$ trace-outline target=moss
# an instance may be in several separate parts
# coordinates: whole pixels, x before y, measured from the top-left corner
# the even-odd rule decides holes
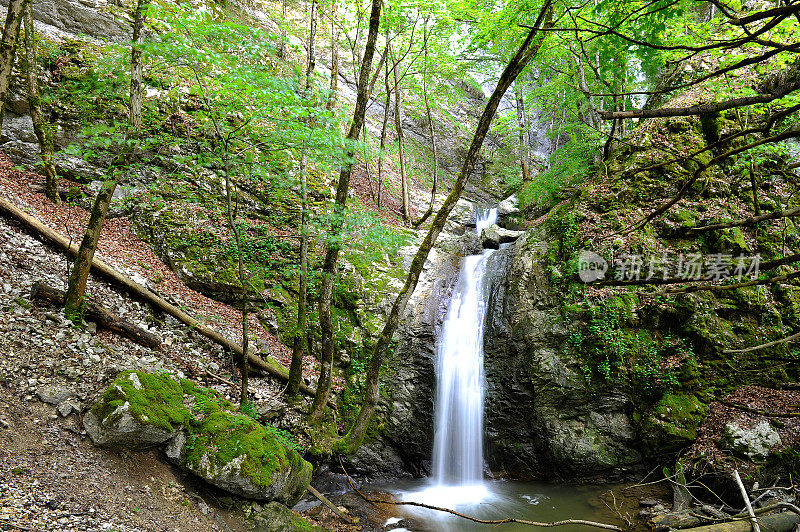
[[[682,228],[687,229],[693,228],[697,226],[697,215],[692,210],[684,208],[676,208],[665,215],[668,220],[677,224]]]
[[[245,456],[240,469],[242,474],[249,478],[256,485],[267,487],[273,483],[273,474],[280,469],[289,469],[295,471],[303,470],[303,460],[297,452],[286,448],[279,440],[274,432],[245,415],[216,410],[201,420],[193,420],[190,424],[192,444],[183,461],[198,471],[203,467],[203,461],[212,455],[216,465],[224,466],[240,456]]]
[[[244,455],[240,472],[258,486],[272,486],[274,473],[279,469],[292,471],[294,475],[289,481],[294,485],[288,492],[293,493],[310,482],[311,467],[296,450],[290,448],[289,436],[273,427],[262,425],[246,415],[234,412],[235,405],[221,397],[216,391],[198,386],[191,381],[166,374],[153,375],[135,371],[125,371],[118,376],[93,409],[100,419],[105,419],[127,402],[131,413],[137,420],[170,430],[183,426],[188,429],[189,435],[184,463],[199,471],[205,459],[221,467]]]
[[[715,239],[708,241],[712,251],[719,252],[727,252],[735,255],[749,253],[751,248],[747,243],[741,228],[735,227],[719,231],[719,236]]]
[[[655,409],[655,415],[661,419],[665,419],[685,427],[696,427],[701,419],[708,411],[708,407],[704,404],[694,395],[675,395],[667,394],[659,402]]]
[[[643,439],[647,448],[655,454],[664,451],[674,451],[692,442],[696,437],[696,431],[708,412],[708,406],[703,403],[693,394],[666,394],[656,405],[650,415],[642,424]]]
[[[128,401],[130,414],[140,422],[151,424],[171,431],[188,420],[189,412],[184,406],[183,397],[183,390],[180,383],[170,375],[153,375],[135,371],[127,371],[120,373],[92,410],[102,420],[113,413]]]

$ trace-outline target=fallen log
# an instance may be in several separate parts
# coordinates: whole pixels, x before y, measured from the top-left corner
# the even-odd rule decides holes
[[[783,512],[770,514],[759,518],[760,528],[762,532],[791,532],[796,525],[800,525],[800,516],[792,512]],[[691,528],[683,529],[683,532],[750,532],[752,529],[752,523],[748,517],[735,521],[723,522]]]
[[[356,522],[354,520],[343,512],[326,497],[321,493],[310,485],[307,487],[307,491],[310,493],[326,506],[336,515],[349,524]]]
[[[153,334],[116,315],[104,308],[92,298],[85,298],[83,314],[87,320],[95,322],[98,326],[115,332],[149,348],[156,349],[161,345],[160,339]],[[40,281],[36,281],[31,288],[31,301],[60,306],[63,306],[66,293],[63,291],[50,286]]]
[[[168,302],[145,287],[119,272],[106,263],[95,256],[92,262],[91,269],[94,273],[99,273],[139,297],[182,322],[199,333],[232,352],[239,360],[243,355],[243,351],[241,346],[229,340],[218,332],[205,326],[197,320]],[[49,227],[3,198],[0,198],[0,212],[4,212],[41,237],[64,251],[70,256],[75,256],[78,250],[78,246]],[[288,381],[288,370],[272,359],[265,360],[251,352],[248,357],[251,367],[284,381]],[[300,391],[305,394],[313,397],[317,391],[301,382]]]

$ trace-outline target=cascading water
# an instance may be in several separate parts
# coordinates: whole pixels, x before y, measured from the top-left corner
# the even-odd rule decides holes
[[[435,407],[435,430],[433,460],[433,474],[436,484],[451,486],[473,486],[482,482],[483,455],[483,404],[484,386],[483,363],[483,328],[485,313],[483,282],[487,259],[494,250],[486,250],[480,255],[474,255],[465,258],[442,328],[437,347],[437,393]],[[476,229],[478,233],[497,222],[497,209],[491,209],[477,212]]]
[[[495,250],[485,250],[482,254],[465,257],[437,343],[437,390],[435,406],[435,429],[432,472],[434,484],[429,495],[439,494],[444,501],[475,502],[483,499],[489,493],[483,483],[483,405],[484,391],[483,354],[483,334],[486,309],[484,291],[484,278],[488,259]],[[497,221],[497,209],[478,210],[476,224],[478,234]]]
[[[498,257],[491,258],[495,250],[486,250],[482,254],[465,257],[437,342],[436,389],[434,420],[435,425],[432,476],[422,484],[412,481],[394,480],[394,489],[401,488],[400,496],[404,500],[451,509],[483,519],[500,519],[508,517],[541,521],[593,517],[598,511],[588,503],[586,494],[571,487],[513,482],[483,481],[484,393],[483,345],[489,288],[488,283]],[[426,532],[484,532],[486,525],[474,524],[446,513],[411,508],[402,511],[416,520]],[[477,233],[497,222],[497,210],[478,211],[476,226]],[[530,529],[527,525],[508,524],[498,527],[498,532],[525,532]],[[388,528],[403,520],[395,517],[386,521],[386,527],[394,532],[410,532],[405,528]],[[559,528],[565,532],[579,532],[586,527],[576,526]]]

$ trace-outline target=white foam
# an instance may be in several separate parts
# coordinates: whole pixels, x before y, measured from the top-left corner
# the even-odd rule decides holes
[[[445,485],[437,484],[419,491],[402,493],[402,498],[404,501],[415,502],[454,510],[458,507],[470,506],[482,503],[492,499],[493,495],[485,483],[479,482],[479,483],[455,485]]]

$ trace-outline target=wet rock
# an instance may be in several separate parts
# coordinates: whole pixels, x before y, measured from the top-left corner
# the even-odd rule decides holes
[[[478,254],[482,251],[482,247],[480,237],[472,231],[468,231],[461,234],[443,233],[437,240],[435,251],[459,257],[462,257],[467,255]]]
[[[325,532],[326,529],[319,527],[313,527],[308,520],[285,506],[276,502],[272,502],[263,506],[257,513],[251,517],[255,525],[255,532]]]
[[[458,255],[449,252],[448,239],[458,242],[469,232],[454,224],[449,226],[456,233],[443,233],[430,255],[421,274],[419,283],[408,304],[403,321],[397,332],[398,344],[386,382],[393,383],[386,388],[387,396],[379,406],[378,416],[385,420],[386,436],[362,446],[350,465],[354,470],[370,476],[419,476],[427,474],[432,453],[433,429],[433,403],[435,380],[436,334],[445,315],[452,290],[457,278],[460,259]],[[469,212],[474,211],[470,203]]]
[[[481,244],[483,248],[492,249],[498,249],[501,244],[510,243],[515,241],[525,233],[522,231],[514,231],[502,228],[495,224],[490,227],[483,230],[481,236]]]
[[[738,422],[731,422],[726,424],[723,436],[723,445],[728,449],[734,452],[744,455],[753,460],[764,460],[769,454],[772,448],[781,444],[782,440],[778,432],[765,420],[749,427]]]
[[[508,248],[495,253],[491,259],[499,262],[486,268],[496,280],[492,280],[484,342],[484,363],[487,384],[486,401],[487,462],[495,472],[517,478],[546,477],[557,471],[563,475],[590,477],[632,466],[640,461],[633,425],[627,414],[630,410],[629,398],[614,389],[590,390],[581,374],[581,364],[578,359],[565,353],[561,347],[569,335],[570,325],[561,318],[557,294],[552,285],[543,258],[549,247],[547,236],[540,228],[528,232]],[[503,268],[501,260],[509,261]]]

